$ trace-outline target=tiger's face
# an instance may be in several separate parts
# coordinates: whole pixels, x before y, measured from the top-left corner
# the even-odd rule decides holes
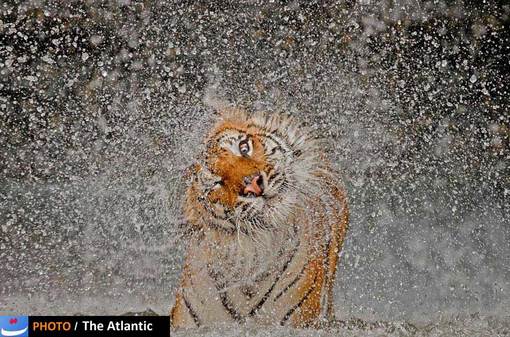
[[[313,186],[313,172],[318,166],[316,143],[310,137],[310,133],[305,131],[290,118],[278,115],[268,116],[264,114],[249,116],[242,112],[237,111],[224,115],[219,121],[206,141],[207,148],[203,158],[203,163],[197,166],[193,182],[187,197],[197,199],[202,210],[187,210],[203,219],[205,225],[233,232],[237,230],[248,234],[253,231],[274,228],[283,225],[298,203]]]

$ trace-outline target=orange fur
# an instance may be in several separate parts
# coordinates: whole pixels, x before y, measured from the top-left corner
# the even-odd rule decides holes
[[[304,296],[306,291],[311,291],[311,295],[306,299],[303,305],[293,318],[292,322],[294,326],[301,327],[309,326],[315,322],[321,311],[321,305],[320,301],[321,297],[321,290],[325,275],[325,270],[322,268],[323,264],[323,257],[320,256],[310,261],[306,279],[310,280],[300,288],[300,299]]]
[[[228,219],[230,213],[236,208],[247,177],[263,172],[270,172],[275,166],[268,158],[263,141],[264,134],[272,131],[264,130],[242,112],[233,110],[226,113],[207,138],[208,148],[204,166],[196,164],[189,172],[189,177],[195,179],[186,192],[184,210],[187,221],[194,232],[189,244],[186,261],[174,306],[171,311],[171,319],[173,328],[197,326],[223,320],[243,321],[253,318],[263,323],[288,323],[298,327],[315,325],[324,311],[330,320],[333,316],[333,289],[339,256],[348,226],[349,216],[346,196],[338,177],[331,169],[322,163],[313,168],[312,180],[317,180],[321,187],[320,192],[314,190],[304,191],[303,204],[294,205],[295,210],[286,221],[290,224],[298,224],[297,237],[299,244],[294,253],[285,242],[289,235],[286,229],[276,228],[273,236],[283,235],[283,242],[270,243],[277,246],[264,253],[275,259],[269,259],[267,269],[272,275],[256,284],[258,288],[249,283],[245,284],[232,281],[230,286],[222,289],[222,277],[251,266],[252,261],[256,266],[257,240],[271,240],[272,234],[266,237],[263,231],[262,239],[252,239],[248,236],[240,236],[239,227],[226,231],[212,225],[216,218]],[[240,156],[214,142],[218,135],[223,135],[233,130],[241,134],[252,142],[252,152],[250,156]],[[203,173],[206,180],[211,175],[221,180],[221,184],[207,193],[207,201],[199,201],[204,197],[201,182],[196,177]],[[243,298],[241,286],[252,289],[253,294]],[[291,256],[288,265],[282,262],[286,253]],[[215,267],[220,269],[219,277],[211,272]],[[284,125],[292,124],[282,117],[280,121]],[[194,292],[187,301],[185,291]],[[242,261],[239,267],[230,267],[238,261]],[[229,249],[233,250],[239,257],[227,255],[232,254]],[[319,199],[323,192],[327,202]],[[285,253],[278,258],[278,249]],[[227,269],[220,271],[224,262]]]
[[[211,193],[209,199],[212,203],[218,201],[227,206],[233,207],[239,194],[243,186],[243,178],[254,174],[267,168],[262,147],[257,137],[253,137],[254,153],[251,158],[240,157],[233,155],[227,151],[215,148],[210,156],[215,158],[209,160],[209,164],[213,173],[223,177],[224,187]]]

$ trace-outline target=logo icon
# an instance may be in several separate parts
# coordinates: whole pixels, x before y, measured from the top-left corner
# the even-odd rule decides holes
[[[28,337],[28,316],[0,316],[0,337]]]

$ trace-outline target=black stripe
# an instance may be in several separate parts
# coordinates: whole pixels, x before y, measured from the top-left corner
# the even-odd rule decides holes
[[[224,232],[228,234],[234,234],[238,228],[237,224],[234,222],[231,216],[223,217],[217,214],[214,211],[205,201],[201,200],[199,200],[204,208],[205,211],[215,219],[221,222],[221,221],[225,221],[232,225],[234,227],[229,227],[231,228],[221,226],[213,222],[208,222],[208,224],[211,228]],[[248,231],[244,228],[239,226],[239,230],[244,234],[249,235]]]
[[[246,221],[251,222],[256,216],[256,214],[254,213],[258,212],[255,208],[252,203],[245,203],[241,209],[241,211],[239,217]]]
[[[286,136],[282,136],[281,134],[276,131],[275,131],[271,133],[266,131],[256,133],[257,136],[262,136],[267,138],[274,142],[280,149],[283,153],[287,153],[289,151],[289,147],[290,143]],[[277,138],[273,137],[273,133],[279,137]]]
[[[268,173],[267,178],[268,180],[275,179],[278,175],[282,174],[281,173],[277,171],[274,168]]]
[[[240,202],[240,204],[242,204],[241,208],[241,212],[244,212],[253,204],[245,202]]]
[[[232,303],[228,297],[226,291],[219,291],[220,299],[222,304],[226,310],[231,316],[234,320],[238,322],[242,322],[244,320],[240,313],[235,309]]]
[[[269,156],[271,156],[275,154],[277,150],[280,150],[281,152],[285,152],[284,151],[280,145],[278,145],[274,147],[268,155]]]
[[[270,139],[280,148],[281,152],[285,154],[286,153],[289,151],[288,147],[289,143],[287,141],[287,144],[282,144],[284,143],[280,142],[280,139],[282,140],[286,139],[282,137],[279,139],[276,138],[272,135],[268,133],[265,133],[264,135],[265,137]],[[284,147],[284,145],[287,145],[287,146]]]
[[[289,182],[288,181],[285,177],[279,186],[277,190],[280,194],[284,192],[288,187]]]
[[[217,142],[220,143],[225,139],[229,142],[232,143],[235,141],[237,141],[237,137],[235,137],[231,135],[222,135],[221,137],[217,138]],[[221,132],[225,132],[227,130],[224,130]]]
[[[201,321],[197,314],[193,309],[191,306],[191,305],[187,299],[184,294],[182,296],[184,303],[193,319],[197,327],[198,327],[201,325]]]
[[[258,283],[264,281],[268,277],[272,275],[270,271],[265,271],[267,272],[264,272],[255,277],[256,278],[252,281],[255,283]]]
[[[215,222],[208,222],[207,224],[213,229],[223,232],[227,234],[234,234],[236,229],[234,228],[229,228],[223,227],[219,225],[214,223]]]
[[[287,269],[291,262],[294,258],[299,247],[300,243],[299,240],[298,242],[294,248],[292,253],[290,257],[286,262],[283,267],[280,273],[276,276],[275,280],[269,289],[264,295],[261,299],[249,313],[248,315],[251,316],[255,315],[256,313],[268,299],[275,286]]]
[[[230,314],[233,319],[239,322],[240,322],[244,319],[243,318],[239,312],[235,309],[232,303],[228,297],[226,292],[227,291],[220,289],[224,287],[224,284],[220,284],[218,280],[218,274],[209,268],[208,269],[208,273],[212,280],[215,287],[218,292],[221,302],[226,311]]]
[[[286,180],[286,179],[285,175],[282,174],[278,176],[277,177],[272,179],[271,182],[271,187],[273,187],[277,184],[283,184],[282,181],[285,182]]]
[[[267,300],[269,297],[276,284],[279,280],[280,279],[280,275],[276,275],[278,276],[275,279],[275,280],[269,289],[264,295],[258,303],[253,308],[248,314],[248,316],[252,316],[256,314],[256,313],[262,306]]]
[[[228,135],[222,135],[221,137],[217,137],[221,134],[228,131],[236,131],[240,133],[246,133],[246,132],[240,129],[230,127],[232,128],[228,128],[222,129],[218,131],[210,137],[210,139],[214,139],[218,144],[220,140],[221,139]],[[233,136],[229,136],[227,137],[231,137]]]
[[[294,285],[300,280],[303,275],[306,268],[307,264],[305,264],[300,272],[293,280],[293,281],[288,284],[274,299],[274,301],[275,301],[285,293]]]
[[[329,253],[330,247],[332,243],[333,238],[331,237],[330,237],[326,244],[324,252],[324,269],[326,272],[326,278],[328,278],[329,266]]]
[[[234,227],[230,228],[224,227],[213,223],[212,225],[217,229],[220,229],[230,234],[234,234],[237,228],[238,228],[237,224],[233,221],[232,216],[226,215],[227,216],[222,216],[218,214],[208,205],[207,205],[204,200],[203,205],[205,210],[215,219],[221,221],[225,221],[232,225]],[[240,227],[239,230],[248,236],[248,232],[244,228]]]
[[[267,129],[262,126],[254,125],[262,129],[262,132],[258,132],[254,135],[260,136],[261,135],[267,138],[272,140],[273,142],[277,144],[277,145],[284,154],[288,153],[290,151],[294,144],[288,137],[286,134],[282,134],[279,130],[267,131]],[[279,139],[275,138],[274,135],[276,135]],[[249,127],[253,124],[251,124],[247,126]]]
[[[253,205],[249,205],[252,206],[245,211],[244,210],[244,214],[242,214],[244,219],[250,219],[250,220],[256,217],[257,213],[257,211]]]
[[[215,284],[216,289],[220,289],[220,288],[224,287],[224,283],[219,284],[221,283],[218,280],[219,273],[218,273],[211,269],[210,265],[208,263],[207,270],[209,275],[213,281],[214,286]]]
[[[293,148],[294,143],[289,138],[287,134],[283,134],[280,129],[278,129],[273,132],[273,133],[281,139],[285,141],[287,146],[289,147],[289,151],[292,146]]]
[[[280,323],[280,325],[284,325],[284,324],[298,308],[300,308],[302,304],[306,301],[315,288],[315,282],[317,278],[317,274],[315,274],[314,281],[313,279],[312,285],[309,289],[305,294],[301,300],[288,311]]]

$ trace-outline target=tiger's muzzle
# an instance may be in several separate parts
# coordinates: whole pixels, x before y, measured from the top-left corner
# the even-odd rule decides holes
[[[262,195],[264,191],[265,187],[265,183],[263,175],[261,173],[258,173],[253,175],[244,178],[244,183],[245,185],[243,189],[242,194],[244,196],[252,196],[257,197]]]

